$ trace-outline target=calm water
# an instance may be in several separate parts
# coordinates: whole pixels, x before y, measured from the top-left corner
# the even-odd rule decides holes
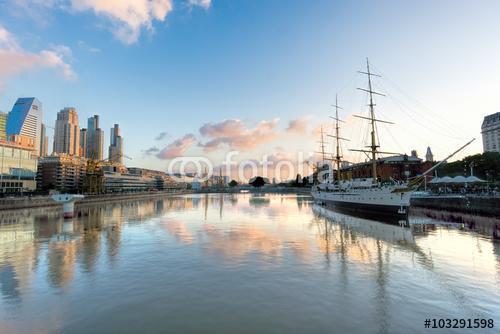
[[[42,209],[0,213],[0,333],[363,333],[404,333],[423,332],[425,318],[494,318],[496,330],[500,329],[500,243],[492,240],[487,227],[478,224],[473,231],[427,218],[412,217],[412,228],[384,224],[336,214],[313,205],[309,197],[290,195],[216,195],[185,196],[80,209],[83,216],[72,220],[61,220],[59,211]],[[475,329],[472,333],[486,332]]]

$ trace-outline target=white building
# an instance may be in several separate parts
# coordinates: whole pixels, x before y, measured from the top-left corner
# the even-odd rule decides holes
[[[485,116],[481,128],[482,132],[483,146],[483,152],[491,151],[500,153],[500,112],[496,113],[491,115]]]

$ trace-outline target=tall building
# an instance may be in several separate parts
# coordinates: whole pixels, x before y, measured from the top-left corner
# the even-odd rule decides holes
[[[491,151],[496,152],[500,152],[500,112],[486,116],[484,118],[481,129],[483,144],[483,151],[486,152]]]
[[[0,112],[0,140],[5,140],[7,139],[6,134],[6,126],[8,113]]]
[[[115,124],[113,128],[111,128],[110,140],[109,153],[109,161],[117,163],[122,164],[123,160],[123,139],[120,134],[119,124]]]
[[[46,129],[45,124],[42,123],[41,132],[40,151],[40,157],[43,157],[48,155],[48,137],[46,134]]]
[[[79,156],[80,152],[80,132],[77,113],[75,108],[63,108],[57,115],[55,126],[53,153],[63,153],[74,156]]]
[[[87,130],[86,128],[82,128],[80,131],[80,156],[84,157],[88,156],[86,154],[87,136]]]
[[[34,140],[35,151],[34,154],[38,156],[40,148],[43,113],[41,102],[32,96],[31,98],[18,98],[7,118],[6,130],[6,134],[9,139],[12,136],[23,136],[31,138]]]
[[[433,154],[430,147],[428,147],[426,153],[426,160],[424,161],[429,162],[433,162],[434,160]]]
[[[104,132],[99,126],[99,115],[95,115],[88,119],[87,135],[86,146],[86,157],[92,159],[99,160],[103,159]]]

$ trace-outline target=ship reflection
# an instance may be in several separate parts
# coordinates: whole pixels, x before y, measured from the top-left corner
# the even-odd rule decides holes
[[[317,238],[320,249],[324,254],[328,268],[335,260],[339,262],[340,272],[340,277],[339,281],[343,286],[345,290],[349,290],[349,271],[354,270],[353,266],[361,265],[369,271],[376,283],[376,288],[373,296],[378,327],[378,332],[384,333],[389,331],[390,315],[388,311],[388,302],[389,298],[387,288],[389,278],[393,248],[399,248],[416,254],[418,261],[424,268],[433,269],[432,260],[418,246],[410,228],[351,216],[335,212],[318,205],[312,205],[314,216],[310,226],[317,229]]]

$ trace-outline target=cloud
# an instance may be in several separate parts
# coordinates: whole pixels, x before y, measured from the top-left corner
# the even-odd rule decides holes
[[[85,42],[81,40],[79,40],[77,44],[79,48],[80,48],[88,52],[93,53],[100,53],[101,51],[99,48],[93,47],[88,44]]]
[[[159,132],[158,136],[155,137],[155,140],[158,141],[162,140],[167,137],[168,137],[168,133],[165,131],[164,131],[160,133]]]
[[[190,6],[199,6],[205,9],[206,9],[210,8],[211,4],[211,0],[188,0],[189,7]]]
[[[156,153],[160,151],[158,147],[152,146],[154,147],[151,147],[143,151],[146,155],[151,155]]]
[[[257,146],[270,141],[276,137],[276,127],[279,121],[277,118],[269,121],[261,121],[254,129],[247,129],[245,124],[240,120],[235,119],[231,120],[227,120],[217,123],[208,123],[202,126],[199,130],[201,135],[210,139],[205,143],[198,144],[203,147],[205,152],[215,151],[223,146],[238,150],[246,150],[251,149]]]
[[[174,141],[169,144],[156,154],[157,158],[166,160],[167,159],[171,159],[176,157],[183,156],[188,149],[196,142],[196,137],[192,134],[187,134],[181,138]]]
[[[309,121],[307,117],[303,117],[290,121],[288,126],[286,129],[287,132],[290,132],[298,134],[305,134],[306,132]]]
[[[71,66],[64,60],[71,57],[71,49],[63,45],[52,45],[49,49],[40,51],[39,53],[34,53],[26,50],[21,47],[14,36],[6,29],[0,25],[0,79],[17,74],[42,68],[50,68],[59,70],[66,79],[76,79],[76,74]]]
[[[126,44],[132,44],[138,41],[142,30],[145,29],[152,31],[153,25],[153,21],[164,21],[168,13],[172,11],[173,7],[172,0],[74,0],[70,0],[71,9],[75,11],[91,11],[98,16],[104,17],[111,22],[111,30],[115,37]]]

